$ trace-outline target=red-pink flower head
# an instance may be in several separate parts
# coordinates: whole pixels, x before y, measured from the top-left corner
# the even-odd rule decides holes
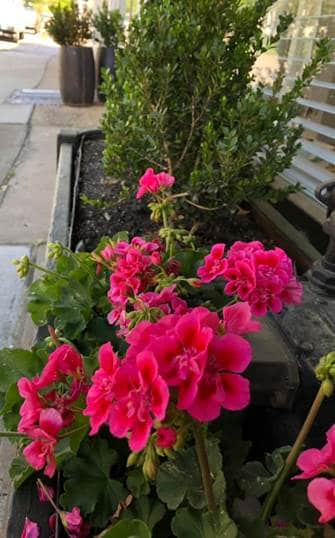
[[[177,407],[181,409],[187,409],[191,404],[194,399],[198,389],[198,384],[205,368],[208,354],[208,348],[213,336],[213,332],[211,328],[205,325],[202,321],[202,315],[196,309],[180,317],[175,327],[167,334],[159,338],[153,339],[152,343],[148,346],[153,352],[159,365],[160,372],[167,384],[178,388],[178,398]]]
[[[303,472],[292,479],[307,479],[312,478],[333,468],[335,463],[335,424],[328,431],[326,435],[327,439],[327,443],[320,449],[311,448],[304,451],[298,457],[296,465]]]
[[[223,276],[227,268],[227,260],[224,258],[225,244],[219,243],[212,247],[210,254],[205,257],[204,261],[204,265],[198,269],[197,274],[203,283],[207,283],[211,282],[219,277]]]
[[[59,412],[54,409],[43,409],[40,414],[39,422],[39,426],[28,432],[29,437],[33,439],[33,442],[28,445],[23,451],[23,455],[30,465],[36,470],[40,470],[44,468],[44,473],[51,478],[54,474],[56,469],[56,462],[54,454],[54,449],[57,442],[57,436],[63,425],[63,421]]]
[[[28,518],[26,516],[24,527],[21,534],[21,538],[39,538],[40,534],[39,527],[37,523],[33,522]]]
[[[21,407],[19,412],[21,417],[22,417],[18,425],[18,432],[26,432],[30,430],[38,420],[42,409],[43,408],[42,401],[38,392],[37,383],[38,379],[29,380],[29,379],[23,377],[18,381],[17,385],[20,396],[25,399],[25,400]]]
[[[108,424],[110,420],[111,408],[114,399],[115,375],[119,367],[119,360],[110,343],[106,343],[99,348],[99,363],[100,367],[95,373],[92,378],[92,384],[88,392],[86,401],[87,405],[83,413],[90,418],[90,422],[91,428],[90,435],[95,435],[103,424]]]
[[[228,334],[222,337],[214,336],[210,345],[205,371],[199,383],[196,395],[191,405],[186,409],[189,414],[196,419],[202,422],[208,422],[217,418],[220,414],[221,408],[234,411],[243,409],[250,403],[250,396],[249,381],[240,374],[246,369],[251,360],[251,345],[243,338],[235,334]]]
[[[244,334],[252,332],[259,332],[261,329],[261,324],[254,320],[252,320],[250,307],[248,303],[237,302],[236,304],[229,306],[223,308],[223,320],[225,332],[229,333],[238,334]]]
[[[136,195],[136,199],[140,199],[142,197],[146,194],[155,194],[160,190],[166,188],[171,188],[175,181],[174,177],[164,172],[159,173],[155,174],[153,168],[148,168],[144,174],[139,181],[139,188]]]
[[[157,430],[157,433],[156,446],[163,449],[172,449],[175,444],[177,440],[177,435],[176,430],[170,427],[162,427]]]
[[[121,438],[129,435],[129,446],[132,451],[137,452],[141,451],[146,445],[150,436],[153,420],[164,420],[169,399],[169,391],[166,383],[163,378],[159,375],[157,362],[153,354],[148,351],[144,351],[136,357],[136,362],[124,362],[115,375],[115,401],[111,407],[111,411],[109,425],[112,435]]]
[[[71,512],[61,512],[60,515],[63,525],[69,538],[87,538],[90,534],[90,525],[84,521],[81,515],[79,507],[74,507]]]
[[[307,488],[307,494],[309,501],[321,514],[319,521],[321,524],[325,524],[331,521],[335,518],[335,479],[321,478],[314,478],[309,484]]]
[[[40,482],[37,482],[37,489],[39,500],[42,502],[50,502],[50,499],[54,499],[55,495],[55,491],[53,487],[45,485],[41,486]]]
[[[39,377],[37,385],[39,389],[44,388],[61,379],[67,376],[71,376],[77,378],[83,377],[83,363],[81,355],[69,344],[63,344],[49,355],[47,363]]]

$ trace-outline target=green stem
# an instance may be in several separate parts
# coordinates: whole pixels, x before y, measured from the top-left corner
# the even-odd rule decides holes
[[[171,233],[169,232],[166,238],[166,250],[170,258],[173,254],[173,243],[171,239]],[[169,225],[167,215],[165,210],[163,208],[162,213],[163,221],[163,225],[165,229],[169,229]]]
[[[201,472],[203,485],[207,501],[208,510],[212,512],[216,511],[216,503],[214,494],[213,489],[213,483],[210,471],[208,457],[205,440],[205,433],[202,425],[195,423],[194,428],[194,434],[198,459]]]
[[[65,275],[61,275],[58,273],[54,271],[49,270],[39,265],[32,262],[30,262],[29,265],[30,267],[38,270],[47,274],[51,275],[55,277],[67,279],[69,278]]]
[[[286,459],[285,464],[272,489],[265,500],[262,511],[261,518],[264,523],[270,517],[272,510],[283,484],[300,453],[307,436],[311,429],[323,401],[325,397],[325,393],[322,385],[321,385],[303,425],[297,437],[295,442]]]
[[[40,479],[37,479],[37,482],[39,486],[40,486],[48,500],[56,512],[60,515],[61,515],[61,512],[54,502],[50,495],[49,494],[43,483]]]
[[[26,436],[25,434],[17,432],[5,431],[0,431],[0,437],[11,438],[25,438]]]
[[[81,430],[87,429],[87,425],[82,425],[84,426],[81,426],[72,430],[59,435],[58,438],[61,439],[69,437],[74,433],[77,433],[79,431],[83,431]]]

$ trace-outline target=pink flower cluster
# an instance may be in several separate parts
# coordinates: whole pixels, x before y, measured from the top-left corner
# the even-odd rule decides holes
[[[99,353],[99,368],[94,375],[87,397],[87,407],[84,414],[90,417],[91,435],[95,435],[103,424],[107,424],[112,434],[120,438],[129,436],[129,447],[136,452],[142,450],[147,444],[155,420],[164,421],[169,401],[176,396],[177,408],[184,410],[197,420],[204,422],[211,421],[218,417],[222,409],[239,410],[248,405],[250,399],[249,381],[241,375],[251,361],[251,345],[240,335],[247,332],[260,330],[260,325],[251,319],[250,306],[246,303],[238,303],[223,310],[223,320],[215,313],[203,307],[197,307],[184,314],[168,314],[155,323],[144,321],[138,324],[127,336],[129,347],[123,360],[118,359],[109,343],[102,346]],[[159,432],[159,443],[167,443],[165,432]]]
[[[277,247],[271,250],[265,250],[263,244],[258,241],[246,242],[236,241],[230,249],[226,257],[224,258],[225,244],[218,244],[213,246],[209,255],[205,258],[203,266],[199,268],[198,275],[203,283],[208,283],[220,277],[226,279],[225,291],[226,295],[236,295],[242,301],[247,301],[250,305],[252,314],[258,316],[264,316],[269,310],[278,314],[282,309],[284,304],[300,304],[303,290],[302,286],[297,280],[294,274],[292,261],[283,250]]]
[[[23,450],[23,454],[30,465],[37,470],[44,468],[44,473],[51,478],[54,474],[56,469],[56,462],[54,452],[59,432],[70,425],[76,419],[71,407],[80,395],[87,392],[82,359],[79,353],[71,346],[64,343],[48,356],[48,361],[40,375],[31,380],[24,377],[18,381],[18,388],[20,396],[25,400],[20,409],[21,419],[18,426],[18,431],[26,434],[33,441]],[[57,383],[61,383],[61,391],[57,390]]]
[[[321,523],[327,523],[335,518],[335,479],[323,477],[314,478],[321,474],[329,474],[334,477],[335,461],[335,424],[328,431],[326,435],[327,441],[322,449],[308,449],[301,453],[297,461],[297,466],[303,472],[293,479],[313,479],[309,484],[307,490],[308,498],[310,502],[321,514],[319,521]]]
[[[91,526],[84,521],[81,515],[79,507],[74,507],[70,512],[58,511],[63,525],[69,538],[87,538],[90,534]],[[21,534],[21,538],[40,538],[40,534],[39,525],[26,517],[24,527]],[[49,517],[49,525],[53,536],[55,535],[57,514],[55,513]]]
[[[158,308],[162,314],[175,313],[181,313],[187,310],[187,304],[179,297],[175,291],[176,286],[172,285],[159,292],[149,291],[155,283],[155,279],[162,256],[161,251],[163,246],[158,242],[147,242],[139,237],[134,237],[131,242],[121,241],[114,245],[107,245],[100,253],[111,269],[110,286],[108,296],[113,308],[108,317],[109,324],[118,323],[121,329],[121,334],[127,334],[127,328],[131,322],[127,314],[127,307],[131,301],[132,309],[136,311],[146,308]]]
[[[156,174],[152,168],[148,168],[140,179],[139,182],[139,188],[136,195],[136,199],[140,199],[147,194],[155,194],[164,189],[172,187],[175,181],[174,177],[164,172]]]

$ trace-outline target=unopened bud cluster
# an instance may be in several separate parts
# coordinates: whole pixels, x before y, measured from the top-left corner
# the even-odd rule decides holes
[[[334,391],[335,373],[335,352],[331,352],[326,355],[320,359],[319,363],[315,371],[317,379],[322,382],[322,386],[324,394],[328,397],[332,395]]]

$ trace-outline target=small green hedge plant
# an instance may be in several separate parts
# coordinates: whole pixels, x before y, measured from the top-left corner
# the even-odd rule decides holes
[[[109,10],[108,6],[106,1],[104,1],[101,8],[96,13],[93,18],[93,24],[95,28],[99,33],[101,37],[104,47],[112,47],[115,49],[124,42],[124,37],[122,20],[122,16],[119,10]]]
[[[50,7],[50,9],[52,16],[46,25],[46,29],[50,36],[54,39],[56,43],[62,46],[83,46],[87,40],[91,38],[91,30],[90,26],[91,22],[91,12],[85,8],[81,13],[77,3],[72,0],[69,5],[64,5],[60,2]]]
[[[118,79],[115,83],[106,73],[104,89],[107,99],[105,112],[102,125],[106,141],[104,161],[107,173],[132,183],[147,166],[166,170],[171,174],[177,174],[185,190],[190,191],[194,203],[215,207],[235,207],[243,200],[267,196],[275,176],[289,166],[298,148],[302,129],[289,123],[299,112],[296,100],[328,57],[329,47],[326,40],[319,41],[313,57],[288,93],[281,96],[283,78],[280,73],[274,84],[272,98],[265,96],[262,88],[255,88],[252,68],[258,56],[274,45],[293,20],[289,15],[281,16],[276,35],[265,43],[262,27],[263,19],[275,0],[258,0],[251,4],[236,0],[196,0],[164,0],[144,3],[139,16],[130,27],[127,47],[118,59]]]

